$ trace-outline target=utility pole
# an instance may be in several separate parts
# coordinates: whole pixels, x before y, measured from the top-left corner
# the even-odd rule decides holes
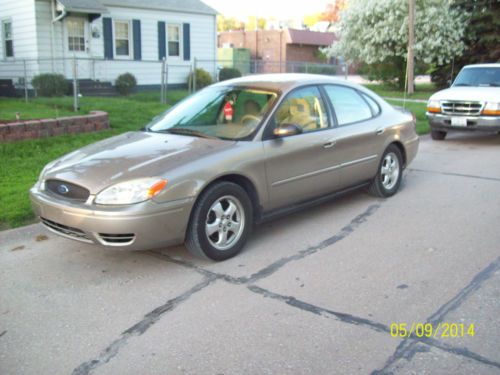
[[[409,8],[408,25],[409,29],[408,40],[407,68],[407,94],[414,94],[414,53],[413,49],[414,43],[414,28],[415,6],[415,0],[409,0]]]

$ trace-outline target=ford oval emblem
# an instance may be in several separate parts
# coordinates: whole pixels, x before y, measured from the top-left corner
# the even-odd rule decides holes
[[[69,188],[66,185],[62,184],[57,187],[58,192],[62,194],[67,194],[69,192]]]

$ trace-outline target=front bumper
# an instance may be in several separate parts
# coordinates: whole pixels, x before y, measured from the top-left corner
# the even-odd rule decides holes
[[[35,185],[30,191],[30,198],[35,213],[41,220],[45,227],[51,231],[64,237],[109,248],[129,250],[144,250],[179,244],[184,241],[185,235],[194,198],[188,198],[165,203],[158,203],[151,201],[125,206],[105,206],[89,205],[85,203],[74,203],[53,197],[42,191]]]
[[[440,113],[434,113],[426,112],[426,116],[432,129],[437,130],[444,130],[442,131],[455,130],[470,131],[474,130],[485,131],[500,131],[500,116],[459,116],[467,118],[467,126],[451,126],[451,118],[453,116]]]

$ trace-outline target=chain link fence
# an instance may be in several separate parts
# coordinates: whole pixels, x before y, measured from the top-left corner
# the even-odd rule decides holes
[[[79,98],[83,96],[116,95],[115,81],[121,74],[130,73],[136,78],[138,85],[137,90],[159,91],[161,103],[166,103],[167,91],[172,88],[187,88],[191,93],[202,87],[202,82],[197,82],[197,75],[192,72],[201,69],[208,73],[213,83],[219,81],[221,70],[225,68],[236,69],[241,76],[257,74],[282,73],[308,73],[342,77],[347,79],[348,69],[347,65],[322,64],[309,62],[287,61],[253,60],[244,61],[222,60],[209,60],[195,59],[185,62],[172,62],[165,60],[112,60],[96,58],[87,58],[74,56],[70,58],[9,60],[0,61],[0,95],[22,95],[26,101],[37,94],[35,89],[31,83],[35,76],[42,73],[52,73],[61,74],[70,82],[68,95],[73,95],[73,106],[76,111],[79,107]]]

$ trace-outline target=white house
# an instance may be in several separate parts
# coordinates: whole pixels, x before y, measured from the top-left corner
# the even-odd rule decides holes
[[[26,68],[28,77],[47,72],[61,73],[71,80],[76,65],[78,79],[88,79],[112,83],[120,73],[130,72],[135,75],[140,86],[160,85],[162,59],[166,60],[168,68],[168,84],[183,84],[196,58],[198,67],[202,67],[213,74],[216,70],[216,11],[199,0],[0,0],[1,41],[0,46],[0,79],[12,79],[15,85],[22,81]]]

